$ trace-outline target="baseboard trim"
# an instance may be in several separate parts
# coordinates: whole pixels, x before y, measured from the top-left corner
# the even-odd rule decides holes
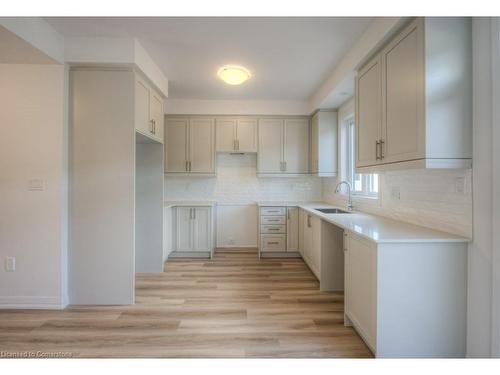
[[[39,309],[56,310],[60,310],[65,308],[67,304],[62,301],[60,297],[40,296],[0,296],[0,309]]]

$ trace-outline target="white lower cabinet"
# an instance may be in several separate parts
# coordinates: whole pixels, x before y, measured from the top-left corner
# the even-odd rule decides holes
[[[298,207],[271,206],[260,207],[259,212],[259,252],[260,256],[299,256],[299,211]]]
[[[211,207],[189,207],[181,206],[175,208],[174,215],[175,213],[174,247],[172,256],[193,256],[200,255],[211,256],[213,249],[213,211]]]
[[[374,349],[376,345],[376,268],[376,245],[369,241],[358,236],[346,234],[345,233],[345,247],[345,313],[355,326],[370,348]]]
[[[303,249],[302,254],[305,261],[316,277],[320,280],[321,278],[321,244],[320,240],[321,234],[320,230],[321,220],[317,217],[306,212],[305,215],[305,219],[303,223],[303,234],[304,238],[303,243]]]
[[[345,285],[345,323],[354,327],[377,357],[464,357],[466,340],[467,280],[467,244],[463,242],[401,242],[376,243],[348,230],[344,235]]]

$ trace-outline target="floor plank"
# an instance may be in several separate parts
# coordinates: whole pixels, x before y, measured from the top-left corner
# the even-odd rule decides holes
[[[372,357],[372,353],[352,328],[343,326],[343,294],[320,292],[318,281],[301,259],[258,259],[256,249],[243,249],[233,250],[219,249],[212,260],[176,259],[166,263],[164,274],[137,274],[136,279],[136,304],[131,306],[72,306],[63,311],[29,310],[0,310],[0,352],[29,351],[62,352],[75,357],[156,357],[186,358],[215,357],[309,358]]]

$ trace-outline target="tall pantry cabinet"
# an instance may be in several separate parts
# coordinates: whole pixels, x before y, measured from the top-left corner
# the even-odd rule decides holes
[[[69,239],[71,251],[69,257],[70,304],[130,304],[134,302],[134,288],[135,272],[159,272],[162,268],[163,238],[163,147],[161,138],[163,123],[163,97],[140,73],[129,68],[71,67],[69,86],[69,183],[71,193],[69,203]]]

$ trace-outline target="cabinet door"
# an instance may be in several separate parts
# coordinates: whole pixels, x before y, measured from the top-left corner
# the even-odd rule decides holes
[[[375,347],[376,327],[376,245],[349,232],[348,232],[345,258],[346,286],[346,313],[364,338],[373,349]]]
[[[299,251],[302,257],[304,256],[304,249],[305,243],[304,239],[306,220],[306,214],[304,210],[303,209],[299,209],[299,222],[298,226],[299,232]]]
[[[291,120],[285,120],[284,133],[284,172],[294,174],[296,173],[301,174],[301,173],[306,174],[309,170],[309,122],[305,119],[295,119]]]
[[[286,227],[287,234],[287,248],[286,246],[287,251],[293,251],[295,252],[299,250],[299,209],[296,207],[287,207],[287,229]]]
[[[311,173],[317,173],[319,169],[319,158],[318,141],[319,119],[319,115],[317,112],[313,117],[311,121],[311,151],[310,155],[311,165]]]
[[[164,117],[163,102],[163,98],[155,91],[151,89],[150,92],[150,119],[154,121],[153,126],[153,134],[154,138],[163,143],[164,133]]]
[[[312,225],[311,221],[312,219],[312,215],[311,215],[306,212],[305,211],[304,220],[304,240],[303,257],[306,263],[310,266],[311,262],[312,240]]]
[[[152,127],[150,115],[150,103],[149,94],[150,96],[149,86],[143,81],[140,78],[136,77],[135,86],[135,128],[140,132],[145,135],[152,136]]]
[[[320,268],[321,260],[321,219],[316,216],[312,216],[310,222],[311,220],[311,242],[310,259],[311,263],[310,266],[313,272],[319,280],[321,276],[320,273],[321,266]]]
[[[283,120],[273,119],[263,119],[259,120],[258,135],[259,143],[258,148],[259,150],[258,155],[258,173],[282,173],[283,149]]]
[[[236,131],[236,119],[216,119],[216,152],[231,152],[235,151]]]
[[[412,160],[425,157],[424,81],[424,67],[423,32],[416,20],[382,51],[382,66],[384,67],[382,77],[383,86],[382,136],[384,143],[382,149],[382,162],[385,163]]]
[[[193,238],[192,231],[193,233],[192,218],[192,208],[188,207],[176,207],[176,251],[193,251]]]
[[[189,141],[190,169],[190,173],[206,173],[211,174],[215,173],[215,125],[213,119],[205,118],[190,119],[189,135],[190,143]]]
[[[211,220],[211,209],[208,207],[198,207],[193,209],[193,251],[212,251]]]
[[[187,172],[187,155],[188,133],[188,129],[189,119],[168,119],[165,128],[165,171],[168,173]]]
[[[236,141],[237,151],[244,152],[257,152],[257,119],[239,119],[237,123],[236,137]]]
[[[378,164],[377,150],[378,150],[377,144],[381,138],[380,130],[381,126],[381,68],[380,57],[378,56],[359,72],[356,78],[356,118],[355,122],[356,132],[356,167],[368,166]]]

